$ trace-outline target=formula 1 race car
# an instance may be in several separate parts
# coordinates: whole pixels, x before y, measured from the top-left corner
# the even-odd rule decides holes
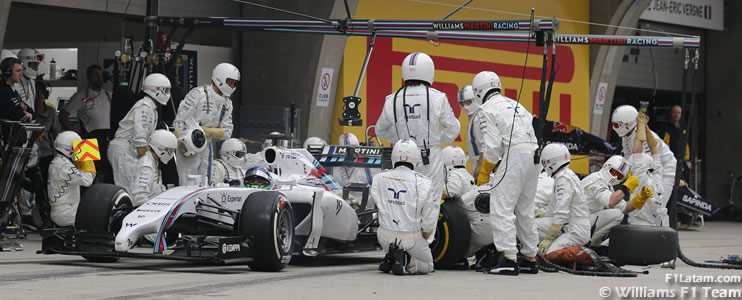
[[[285,267],[293,255],[315,256],[324,253],[366,251],[380,249],[376,236],[376,210],[368,207],[368,186],[351,185],[344,192],[331,175],[307,150],[270,147],[263,151],[264,158],[274,171],[274,185],[270,191],[241,187],[205,187],[189,186],[172,188],[136,208],[132,207],[130,196],[120,187],[108,184],[97,184],[88,189],[81,199],[74,227],[44,230],[41,253],[79,255],[90,261],[101,262],[115,262],[121,257],[152,258],[219,263],[247,263],[253,270],[278,271]],[[354,166],[380,167],[388,162],[391,149],[379,147],[352,147],[328,146],[320,156],[329,165],[337,165],[343,161]],[[443,204],[434,255],[439,260],[446,260],[450,254],[462,258],[467,245],[452,242],[458,227],[449,223],[448,205]],[[345,200],[352,191],[362,192],[363,199],[356,209]],[[153,241],[154,246],[149,254],[136,249],[146,239]],[[468,232],[468,224],[465,218],[460,222]],[[454,253],[460,248],[461,254]]]
[[[251,269],[265,271],[278,271],[284,268],[291,258],[294,233],[294,222],[291,205],[286,195],[280,192],[241,187],[205,187],[189,186],[172,188],[158,195],[144,204],[134,209],[129,194],[120,187],[108,184],[96,184],[86,191],[79,204],[74,228],[49,229],[42,232],[42,253],[80,255],[92,262],[115,262],[121,257],[155,258],[224,264],[229,263],[247,263]],[[152,253],[135,252],[130,250],[144,240],[152,240],[154,244]]]

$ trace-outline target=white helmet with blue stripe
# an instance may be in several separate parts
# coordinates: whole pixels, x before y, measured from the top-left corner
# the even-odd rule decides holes
[[[403,61],[402,66],[402,76],[404,81],[413,80],[418,80],[426,82],[430,85],[432,85],[434,81],[434,75],[435,67],[432,58],[426,54],[421,52],[410,53]]]
[[[618,185],[620,183],[629,175],[630,167],[629,162],[622,156],[618,155],[614,155],[607,160],[604,164],[602,168],[599,172],[601,177],[605,179],[612,186]]]
[[[360,146],[360,144],[358,138],[352,133],[343,133],[339,138],[339,144],[345,146]]]

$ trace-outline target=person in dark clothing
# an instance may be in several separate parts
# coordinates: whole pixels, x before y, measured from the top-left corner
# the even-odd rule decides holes
[[[682,136],[687,135],[687,130],[681,122],[682,114],[682,107],[678,105],[674,105],[671,111],[670,120],[660,126],[656,133],[657,133],[670,148],[670,149],[675,155],[678,160],[682,158],[685,162],[683,165],[683,178],[688,181],[689,171],[692,167],[691,160],[690,162],[689,140],[688,140],[684,150],[682,145],[680,145]]]
[[[2,80],[0,80],[0,119],[12,121],[29,121],[33,119],[33,112],[31,108],[26,106],[21,100],[20,96],[13,90],[12,86],[16,83],[20,82],[22,76],[22,68],[21,61],[16,58],[9,57],[0,62],[0,72],[2,76]],[[7,141],[10,128],[5,125],[2,130],[2,137],[3,141]]]

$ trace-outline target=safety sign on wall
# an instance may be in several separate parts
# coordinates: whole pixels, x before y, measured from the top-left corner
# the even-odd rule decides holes
[[[598,89],[595,98],[593,113],[596,114],[602,114],[604,108],[605,100],[607,92],[607,82],[599,82]]]
[[[330,93],[332,84],[332,80],[334,69],[330,68],[323,68],[320,77],[318,89],[317,100],[316,105],[322,107],[328,107],[330,100]]]

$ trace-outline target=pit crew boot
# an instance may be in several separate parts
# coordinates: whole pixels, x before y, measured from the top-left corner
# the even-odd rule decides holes
[[[517,276],[519,273],[519,267],[518,263],[514,261],[507,258],[503,257],[495,267],[490,269],[486,269],[484,272],[485,274],[504,275],[513,275]]]
[[[390,272],[395,261],[395,254],[398,248],[399,248],[397,244],[395,243],[390,243],[388,250],[378,268],[378,270],[385,273],[389,273]]]
[[[405,275],[407,271],[407,265],[409,261],[409,256],[404,249],[400,249],[395,250],[394,264],[392,265],[391,272],[396,275]]]
[[[535,261],[531,261],[524,258],[519,258],[518,261],[519,269],[519,273],[536,274],[539,272],[538,265],[539,264]]]

